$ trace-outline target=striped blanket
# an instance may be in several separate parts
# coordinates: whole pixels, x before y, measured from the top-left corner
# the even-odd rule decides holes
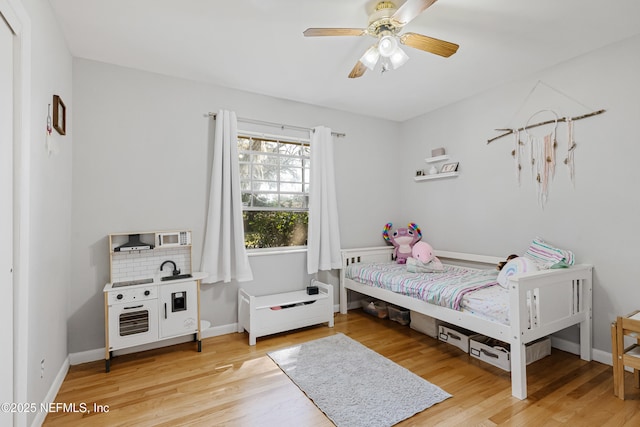
[[[346,277],[367,285],[385,289],[425,301],[429,303],[459,310],[461,301],[465,294],[483,288],[497,284],[498,270],[483,270],[449,265],[445,265],[445,270],[441,273],[408,273],[406,265],[393,263],[386,263],[350,264],[345,271]]]

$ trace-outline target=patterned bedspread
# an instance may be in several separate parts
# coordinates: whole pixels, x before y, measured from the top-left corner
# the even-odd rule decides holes
[[[345,271],[346,277],[367,285],[382,288],[419,299],[430,303],[458,310],[465,294],[480,289],[497,284],[498,270],[485,270],[447,265],[443,273],[408,273],[405,265],[387,262],[383,263],[351,264]]]

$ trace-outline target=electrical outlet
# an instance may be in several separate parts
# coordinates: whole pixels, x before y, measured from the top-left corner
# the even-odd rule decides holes
[[[41,362],[41,367],[40,378],[44,378],[45,363],[45,359],[42,359]]]

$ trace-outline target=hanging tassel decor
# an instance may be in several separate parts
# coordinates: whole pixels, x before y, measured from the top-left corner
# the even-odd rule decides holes
[[[570,179],[573,186],[575,187],[575,171],[574,156],[574,152],[576,145],[574,138],[574,122],[571,118],[567,119],[568,135],[567,143],[568,145],[567,156],[563,162],[568,166]]]
[[[555,173],[556,153],[555,155],[557,145],[556,138],[556,132],[558,119],[558,115],[552,110],[540,110],[532,115],[527,123],[525,130],[530,148],[531,157],[532,175],[536,183],[539,204],[544,207],[548,199],[549,189],[550,183]],[[547,112],[553,114],[556,119],[549,121],[554,125],[550,133],[542,136],[536,136],[527,130],[528,125],[535,116]]]
[[[512,152],[512,156],[514,157],[516,177],[519,186],[521,182],[522,160],[523,156],[524,144],[520,138],[520,131],[514,131],[515,139],[515,146]]]

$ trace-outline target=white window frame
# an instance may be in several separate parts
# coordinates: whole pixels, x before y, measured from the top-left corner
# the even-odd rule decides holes
[[[303,197],[305,201],[304,207],[296,208],[290,208],[279,206],[274,207],[256,206],[246,206],[243,204],[243,212],[258,211],[274,211],[297,212],[309,212],[308,202],[309,200],[309,193],[308,191],[309,181],[305,179],[305,168],[308,172],[306,177],[310,177],[310,156],[288,156],[284,154],[274,153],[266,153],[250,151],[245,151],[240,149],[240,140],[248,138],[259,139],[281,143],[290,143],[310,147],[310,139],[283,135],[269,134],[238,129],[238,151],[239,157],[241,153],[252,154],[258,153],[276,157],[293,157],[302,159],[301,176],[301,192],[281,191],[281,183],[289,183],[286,181],[282,181],[279,170],[277,179],[270,181],[276,184],[276,191],[256,191],[253,184],[260,181],[253,178],[251,170],[249,174],[248,189],[241,190],[243,195],[247,193],[258,194],[298,195]],[[255,255],[288,252],[293,252],[306,251],[306,245],[300,245],[296,246],[288,246],[257,248],[248,248],[248,253]],[[240,165],[247,164],[251,167],[253,160],[248,161],[241,161]],[[241,178],[241,182],[248,182],[245,180]]]

